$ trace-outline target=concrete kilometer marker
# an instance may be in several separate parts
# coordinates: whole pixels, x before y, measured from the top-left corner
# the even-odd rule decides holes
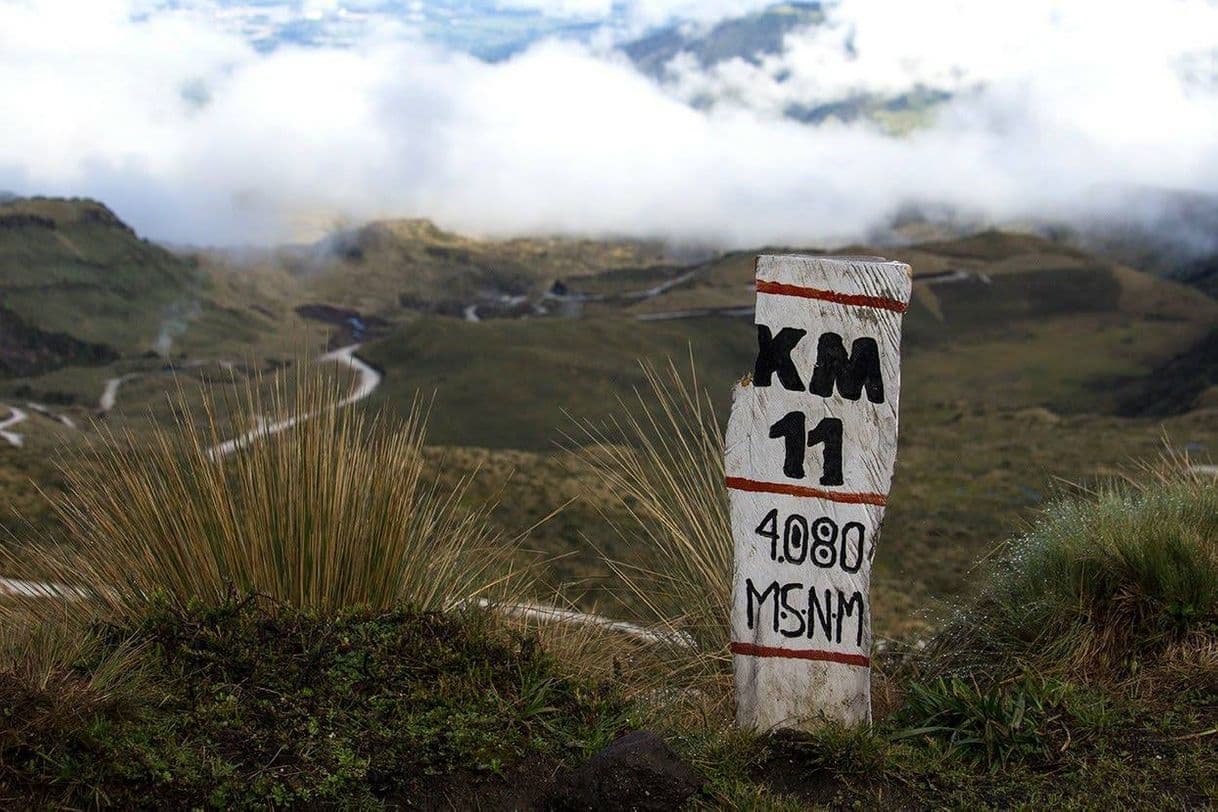
[[[731,622],[738,725],[757,732],[781,728],[811,730],[829,723],[860,724],[870,722],[870,570],[896,457],[901,321],[911,296],[910,266],[869,257],[759,256],[756,265],[758,351],[752,374],[736,385],[726,439],[726,469],[735,553]]]

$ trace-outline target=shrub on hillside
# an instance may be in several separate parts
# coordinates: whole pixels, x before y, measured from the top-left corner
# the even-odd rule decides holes
[[[971,673],[1006,672],[1014,661],[1033,664],[1040,671],[1089,679],[1123,679],[1184,664],[1197,672],[1218,673],[1218,480],[1179,465],[1146,473],[1142,478],[1108,486],[1088,496],[1063,499],[1045,509],[1027,533],[1001,548],[975,600],[959,610],[932,647],[934,665]]]

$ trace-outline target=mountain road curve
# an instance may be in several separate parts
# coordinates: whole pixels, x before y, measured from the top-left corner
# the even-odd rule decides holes
[[[316,359],[317,363],[333,362],[351,369],[357,374],[357,381],[352,391],[332,408],[342,408],[364,399],[371,395],[379,386],[383,377],[379,371],[356,356],[361,344],[354,344],[323,354]],[[228,455],[261,439],[287,429],[316,415],[317,411],[292,416],[279,421],[262,423],[256,428],[240,436],[221,443],[209,449],[208,454],[213,460]]]
[[[16,448],[24,445],[24,437],[22,434],[8,430],[12,427],[24,421],[28,418],[28,414],[19,408],[10,406],[10,414],[7,418],[0,422],[0,437]]]

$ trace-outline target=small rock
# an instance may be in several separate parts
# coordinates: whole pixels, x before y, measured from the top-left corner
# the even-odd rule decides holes
[[[553,804],[553,809],[583,812],[587,810],[617,812],[677,809],[701,788],[702,782],[693,770],[679,758],[661,737],[646,731],[636,731],[618,739],[592,757],[586,765],[558,778]]]

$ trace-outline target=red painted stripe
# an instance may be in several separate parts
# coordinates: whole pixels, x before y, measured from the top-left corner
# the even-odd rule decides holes
[[[725,481],[728,488],[750,492],[768,493],[821,499],[846,504],[868,504],[880,506],[886,506],[886,495],[877,493],[853,492],[836,492],[798,485],[757,481],[745,478],[728,476]]]
[[[822,650],[802,649],[794,649],[756,645],[751,643],[737,642],[731,642],[730,647],[731,652],[735,654],[758,657],[770,657],[816,661],[832,662],[863,667],[868,667],[870,663],[869,657],[862,655]]]
[[[900,313],[906,312],[908,305],[904,302],[889,298],[856,294],[848,294],[757,279],[756,288],[758,293],[790,296],[822,300],[844,305],[868,307],[889,310]]]

